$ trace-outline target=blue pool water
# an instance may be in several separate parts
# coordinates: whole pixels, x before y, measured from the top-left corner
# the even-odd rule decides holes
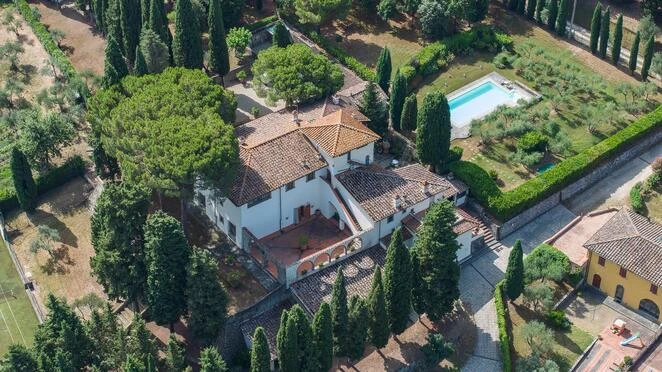
[[[451,120],[454,126],[461,127],[468,125],[473,120],[484,116],[496,109],[498,106],[517,102],[518,97],[513,93],[509,92],[492,81],[489,80],[454,98],[449,101],[449,105],[451,116]]]
[[[547,164],[542,166],[537,169],[537,173],[540,174],[541,174],[547,171],[555,166],[555,164],[553,163],[549,163]]]

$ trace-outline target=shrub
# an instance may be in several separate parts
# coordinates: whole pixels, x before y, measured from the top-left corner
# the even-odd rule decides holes
[[[448,158],[448,162],[455,162],[461,160],[463,153],[463,148],[458,146],[452,146],[449,152]]]
[[[259,117],[260,113],[260,108],[256,106],[252,106],[254,107],[251,107],[251,114],[255,119]]]
[[[315,32],[311,32],[307,34],[314,42],[325,50],[330,54],[339,60],[339,62],[356,73],[360,77],[364,80],[375,81],[376,77],[375,72],[350,55],[341,48],[333,44],[326,39]]]
[[[482,205],[489,205],[491,199],[500,195],[501,193],[497,185],[487,172],[479,166],[471,162],[459,160],[455,163],[450,165],[450,170],[468,186],[472,196],[478,200]]]
[[[498,172],[494,169],[490,169],[488,173],[490,178],[495,181],[498,181],[499,177]]]
[[[653,162],[651,166],[653,171],[657,174],[662,175],[662,156],[658,156]]]
[[[228,273],[226,277],[226,280],[228,284],[231,288],[237,288],[241,286],[241,283],[243,279],[243,274],[242,276],[240,272],[233,270]]]
[[[271,15],[273,16],[268,16],[249,25],[244,26],[250,31],[254,31],[277,21],[278,19],[279,18],[275,15]]]
[[[408,84],[410,84],[413,79],[416,75],[416,69],[410,64],[405,64],[399,68],[400,72],[405,78],[406,79]]]
[[[534,249],[524,260],[525,268],[525,274],[526,282],[530,283],[538,279],[560,281],[564,279],[570,272],[570,263],[569,259],[564,253],[552,246],[544,243]]]
[[[452,342],[446,340],[442,333],[429,333],[427,336],[427,342],[421,349],[424,355],[428,366],[433,366],[438,364],[442,360],[447,358],[453,354],[455,350],[454,345]]]
[[[569,319],[565,315],[564,310],[551,310],[547,312],[547,319],[552,325],[558,329],[565,330],[569,330],[571,326]]]
[[[502,356],[503,372],[512,372],[511,352],[510,354],[511,346],[511,331],[508,320],[508,310],[505,303],[503,295],[503,288],[506,281],[502,280],[495,286],[494,297],[497,316],[497,323],[499,331],[500,350]]]
[[[644,203],[641,190],[642,188],[642,182],[637,182],[630,191],[630,203],[633,210],[641,215],[645,211]]]
[[[545,152],[548,144],[548,137],[539,132],[535,131],[529,131],[517,140],[517,148],[527,153],[540,152]]]

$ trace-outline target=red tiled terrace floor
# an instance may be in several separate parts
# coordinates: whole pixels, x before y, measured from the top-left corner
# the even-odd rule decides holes
[[[312,217],[281,232],[274,233],[259,240],[260,243],[269,250],[270,255],[285,265],[290,265],[305,257],[309,256],[327,248],[350,237],[351,233],[346,226],[344,230],[338,229],[338,222],[332,219],[328,219],[322,216],[312,216]],[[309,239],[306,250],[299,249],[299,238],[306,235]]]

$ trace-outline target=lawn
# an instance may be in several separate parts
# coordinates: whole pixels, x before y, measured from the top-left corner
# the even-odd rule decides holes
[[[559,330],[552,328],[554,339],[554,343],[551,359],[557,363],[561,371],[568,371],[577,359],[590,344],[593,340],[592,336],[578,327],[572,325],[570,330],[566,331]],[[509,312],[513,330],[513,346],[515,353],[515,364],[517,359],[529,355],[531,351],[528,345],[520,335],[521,328],[528,322],[535,320],[543,321],[538,314],[521,305],[517,301],[515,305],[509,304]]]
[[[19,344],[31,345],[34,333],[38,324],[38,320],[29,300],[19,276],[2,239],[0,237],[0,355],[4,355],[10,344],[14,343]]]
[[[89,261],[95,253],[90,241],[90,213],[87,202],[92,187],[80,177],[42,196],[41,203],[30,217],[23,212],[15,211],[6,217],[7,228],[17,255],[26,272],[30,272],[34,279],[37,298],[43,308],[46,297],[49,292],[64,298],[70,303],[90,293],[94,293],[103,299],[107,298],[102,289],[92,274]],[[37,234],[37,227],[41,225],[46,225],[57,230],[60,236],[60,242],[55,244],[55,249],[52,256],[42,250],[36,254],[31,252],[29,246]]]

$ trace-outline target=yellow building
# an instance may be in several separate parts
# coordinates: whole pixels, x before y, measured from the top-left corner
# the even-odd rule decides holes
[[[662,320],[660,313],[662,306],[662,261],[662,225],[658,225],[628,209],[624,208],[616,214],[583,245],[589,252],[586,282],[616,300],[650,318],[656,319],[658,323]]]

